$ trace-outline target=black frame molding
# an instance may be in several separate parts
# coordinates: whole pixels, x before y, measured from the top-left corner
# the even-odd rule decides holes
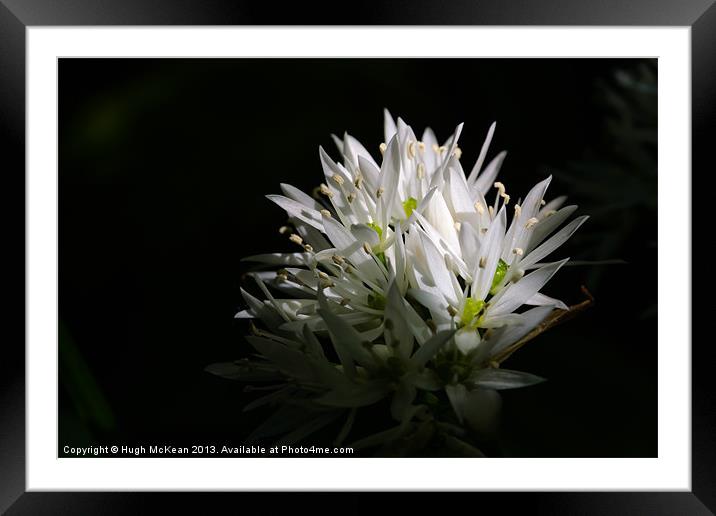
[[[95,25],[454,25],[691,26],[692,116],[692,180],[716,169],[712,147],[716,137],[716,0],[605,0],[597,3],[586,0],[515,0],[508,5],[498,0],[455,0],[448,5],[429,0],[381,0],[342,11],[337,4],[296,2],[285,6],[241,0],[152,0],[0,0],[0,153],[3,165],[5,191],[19,198],[24,218],[25,162],[25,29],[32,26]],[[711,370],[716,354],[709,338],[692,343],[692,493],[491,493],[455,494],[464,502],[509,510],[527,506],[532,513],[563,514],[716,514],[716,400]],[[154,506],[167,510],[167,503],[193,512],[202,511],[217,501],[256,503],[258,495],[247,493],[200,494],[130,493],[25,493],[25,359],[24,338],[5,339],[0,364],[0,485],[0,511],[9,514],[56,514],[133,513]],[[24,253],[10,253],[11,271],[25,270],[25,227],[18,224],[6,225],[6,248],[22,247]],[[275,499],[264,507],[271,513],[301,502],[310,507],[326,507],[324,495],[305,493]],[[384,495],[351,493],[342,504],[352,512],[370,510]],[[24,320],[24,284],[22,301],[10,305],[6,320],[17,326]],[[408,505],[423,506],[425,497],[415,494]],[[700,206],[699,191],[692,187],[692,206]],[[693,224],[701,224],[706,218],[696,216]],[[703,305],[693,303],[694,308],[703,310]]]

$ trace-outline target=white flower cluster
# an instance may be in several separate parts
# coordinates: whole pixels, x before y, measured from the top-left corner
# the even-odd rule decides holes
[[[369,405],[391,395],[391,413],[398,422],[410,419],[427,407],[420,404],[420,391],[445,391],[460,422],[469,391],[480,388],[498,389],[525,386],[541,380],[537,376],[497,368],[493,358],[534,329],[555,309],[568,309],[562,302],[539,292],[567,260],[544,262],[588,217],[579,217],[558,230],[577,206],[562,207],[564,196],[545,203],[544,198],[550,177],[536,184],[521,200],[513,197],[496,177],[507,153],[499,153],[485,165],[495,125],[490,128],[475,165],[468,175],[463,172],[458,142],[462,123],[443,145],[429,128],[418,138],[405,122],[386,113],[379,162],[352,136],[334,137],[344,162],[335,163],[321,147],[320,157],[325,179],[312,197],[288,184],[281,184],[282,195],[267,196],[288,213],[290,224],[280,230],[302,249],[296,253],[255,255],[245,260],[280,268],[276,271],[250,273],[263,295],[263,300],[241,290],[248,307],[236,317],[261,320],[248,340],[263,358],[213,366],[214,373],[251,380],[284,379],[283,397],[299,397],[313,406],[353,408]]]

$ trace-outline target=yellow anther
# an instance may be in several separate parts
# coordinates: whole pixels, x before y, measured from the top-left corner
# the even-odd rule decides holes
[[[333,193],[328,186],[323,183],[322,183],[319,188],[320,188],[320,192],[324,195],[330,198],[334,195]]]
[[[532,217],[526,222],[525,227],[527,229],[529,229],[536,225],[539,221],[539,219]]]
[[[417,175],[419,179],[423,179],[425,176],[425,167],[424,163],[418,163],[417,168]]]

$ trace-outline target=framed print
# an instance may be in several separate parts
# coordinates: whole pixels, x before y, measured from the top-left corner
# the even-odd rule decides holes
[[[10,515],[46,510],[90,513],[110,499],[118,512],[155,499],[153,491],[230,491],[242,498],[255,491],[459,491],[477,503],[522,505],[544,513],[711,513],[714,452],[708,344],[691,339],[691,241],[692,171],[709,166],[713,118],[713,7],[697,2],[638,10],[560,5],[509,13],[489,3],[399,16],[388,2],[346,24],[312,7],[291,17],[254,6],[208,2],[194,8],[169,5],[97,9],[5,1],[2,12],[2,114],[8,176],[24,192],[25,337],[3,359],[3,468],[10,479],[1,500]],[[371,502],[352,494],[355,509]]]

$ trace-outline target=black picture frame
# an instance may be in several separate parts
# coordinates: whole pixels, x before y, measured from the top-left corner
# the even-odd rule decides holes
[[[270,2],[203,0],[141,2],[137,0],[0,0],[0,145],[4,176],[4,191],[21,200],[21,207],[6,216],[5,243],[10,261],[7,271],[25,270],[24,226],[17,223],[20,208],[24,216],[25,138],[25,29],[32,26],[95,25],[508,25],[593,26],[598,25],[691,26],[692,118],[692,180],[716,168],[710,146],[714,140],[716,121],[716,7],[713,0],[644,0],[591,2],[583,0],[516,0],[512,2],[459,0],[447,4],[426,0],[379,1],[344,12],[336,5],[300,2],[278,7]],[[532,513],[569,514],[713,514],[716,510],[716,407],[711,370],[715,355],[709,338],[692,342],[692,492],[594,493],[480,493],[457,495],[459,500],[480,509],[494,506],[505,512],[526,505]],[[250,493],[178,495],[139,493],[25,493],[25,363],[24,338],[5,338],[0,369],[0,511],[10,514],[69,514],[134,513],[158,503],[166,511],[169,503],[188,511],[203,511],[217,498],[235,503],[234,497],[242,497],[242,503],[263,503]],[[301,503],[308,507],[344,507],[354,513],[375,507],[379,495],[352,494],[338,506],[317,501],[317,494],[296,494],[265,505],[269,514],[281,510],[278,505]],[[6,321],[17,327],[24,321],[25,304],[14,300],[6,312]],[[408,505],[423,504],[422,496],[414,496]],[[699,207],[698,190],[692,204]],[[695,215],[694,224],[707,219]],[[16,271],[7,277],[21,277]]]

